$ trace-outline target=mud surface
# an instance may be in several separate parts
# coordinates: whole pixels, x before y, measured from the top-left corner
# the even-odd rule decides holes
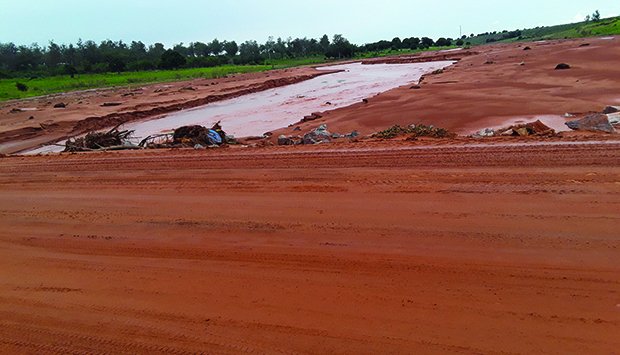
[[[440,145],[375,142],[312,147],[186,151],[118,152],[0,159],[0,349],[6,353],[100,352],[105,353],[438,353],[615,353],[620,346],[620,241],[618,237],[620,193],[620,142],[548,142],[538,145],[497,143],[469,145],[440,141]]]
[[[134,122],[126,125],[122,128],[133,130],[139,138],[172,130],[180,126],[191,125],[203,125],[209,127],[219,121],[228,133],[239,137],[260,136],[267,132],[279,129],[301,121],[303,117],[315,112],[320,112],[348,106],[400,86],[417,83],[422,75],[452,65],[452,61],[406,64],[381,64],[369,66],[355,63],[318,68],[322,71],[326,70],[332,73],[291,85],[276,88],[210,104],[206,106],[167,115],[159,119]]]

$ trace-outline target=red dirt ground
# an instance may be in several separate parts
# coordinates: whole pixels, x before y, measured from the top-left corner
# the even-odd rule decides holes
[[[384,142],[286,148],[120,152],[0,159],[0,349],[5,353],[322,353],[558,353],[611,354],[620,349],[620,241],[618,237],[620,194],[620,142],[563,142],[546,145],[496,143],[477,145],[441,141],[441,145]]]

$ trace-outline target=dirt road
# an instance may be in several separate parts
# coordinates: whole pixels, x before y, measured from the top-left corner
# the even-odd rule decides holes
[[[355,145],[212,151],[168,151],[1,158],[0,166],[0,352],[7,353],[245,353],[554,353],[611,354],[620,350],[620,153],[620,142],[562,143],[545,144],[412,146],[404,143],[362,143]]]

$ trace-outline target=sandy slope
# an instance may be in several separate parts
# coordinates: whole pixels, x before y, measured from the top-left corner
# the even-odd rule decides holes
[[[14,157],[0,160],[0,353],[44,353],[70,352],[109,353],[396,353],[615,353],[620,347],[620,249],[618,208],[620,204],[620,143],[556,143],[540,146],[523,144],[443,145],[412,145],[394,142],[294,148],[236,149],[203,152],[173,151],[65,155],[48,157]]]
[[[407,86],[395,89],[370,99],[368,104],[360,103],[351,107],[330,112],[324,119],[301,126],[306,130],[321,123],[327,123],[333,131],[346,132],[356,129],[363,133],[368,134],[396,124],[407,125],[413,123],[431,124],[465,134],[488,127],[503,126],[506,122],[518,120],[531,121],[533,117],[541,115],[552,115],[560,117],[567,113],[581,114],[593,111],[600,112],[606,105],[620,105],[620,68],[617,64],[620,57],[620,37],[608,39],[597,38],[533,43],[509,44],[476,47],[464,53],[450,52],[448,57],[431,53],[425,55],[432,59],[461,59],[457,64],[447,69],[441,74],[427,76],[418,90]],[[567,63],[573,67],[569,70],[553,70],[558,63]],[[400,58],[400,63],[419,59],[405,56]],[[281,133],[290,134],[290,129],[284,129]],[[380,63],[387,59],[373,60]],[[532,50],[523,50],[528,45]],[[389,59],[391,63],[399,60]]]

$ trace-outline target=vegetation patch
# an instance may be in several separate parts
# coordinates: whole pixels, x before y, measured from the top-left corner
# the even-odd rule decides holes
[[[438,128],[431,125],[428,126],[423,124],[413,124],[406,127],[402,127],[398,125],[393,126],[385,130],[376,133],[372,135],[372,138],[388,139],[392,139],[400,136],[409,135],[408,139],[415,139],[420,137],[441,138],[454,138],[458,135],[443,128]]]

